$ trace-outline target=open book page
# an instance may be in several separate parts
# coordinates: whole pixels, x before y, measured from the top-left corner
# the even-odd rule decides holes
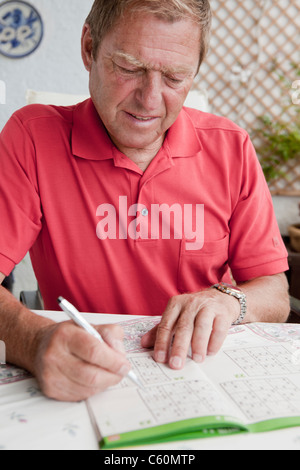
[[[89,399],[89,403],[102,437],[108,437],[112,441],[117,439],[122,434],[178,422],[186,421],[185,426],[191,426],[194,418],[203,418],[201,423],[205,427],[227,427],[229,422],[231,428],[239,425],[239,414],[229,401],[225,394],[222,395],[204,374],[196,363],[189,358],[183,371],[174,371],[166,365],[156,363],[150,352],[130,354],[128,357],[134,369],[146,389],[142,391],[126,378],[117,386]],[[165,428],[163,432],[169,433],[170,429]]]
[[[228,425],[234,428],[242,417],[236,407],[232,405],[224,393],[220,393],[198,366],[189,358],[184,369],[180,371],[171,370],[168,365],[158,364],[154,361],[152,352],[144,350],[140,345],[142,336],[161,321],[161,317],[148,318],[127,321],[121,323],[125,333],[125,345],[128,356],[134,370],[145,387],[145,391],[138,388],[128,379],[124,379],[120,384],[89,400],[88,405],[96,426],[102,437],[107,437],[113,441],[123,434],[138,431],[183,421],[189,426],[189,420],[202,417],[202,425],[220,427]],[[165,427],[163,432],[169,432]]]
[[[253,426],[249,428],[253,431],[292,425],[296,422],[300,425],[300,420],[292,420],[293,417],[300,418],[300,325],[291,325],[253,324],[232,329],[221,351],[216,357],[210,358],[201,366],[201,370],[208,375],[215,384],[220,392],[227,395],[243,415],[246,423],[251,424],[272,420],[279,420],[260,426]]]
[[[189,427],[195,431],[195,426],[202,426],[204,433],[210,434],[208,429],[221,428],[238,427],[254,431],[262,431],[300,424],[300,327],[293,325],[285,325],[257,324],[232,328],[220,353],[214,357],[209,357],[203,365],[199,366],[189,359],[183,371],[173,371],[168,366],[155,363],[150,352],[146,352],[139,348],[140,337],[155,325],[155,319],[146,319],[137,327],[138,320],[124,324],[126,345],[133,368],[144,384],[146,391],[140,390],[126,379],[119,385],[89,400],[89,406],[93,413],[102,436],[117,441],[123,433],[152,429],[153,433],[157,432],[157,426],[162,426],[165,433],[177,428],[174,423],[183,423],[187,432]],[[261,422],[268,422],[262,426],[255,425]]]

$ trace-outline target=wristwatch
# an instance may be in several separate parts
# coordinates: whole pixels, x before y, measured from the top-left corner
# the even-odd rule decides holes
[[[232,324],[234,325],[241,325],[246,316],[247,312],[247,301],[246,296],[242,291],[242,290],[235,286],[224,283],[220,283],[213,286],[212,287],[220,291],[221,292],[234,297],[239,300],[241,308],[241,312],[239,317],[237,321]]]

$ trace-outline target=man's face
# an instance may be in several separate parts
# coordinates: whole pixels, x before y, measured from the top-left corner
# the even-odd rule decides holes
[[[104,38],[100,46],[96,60],[91,61],[90,72],[90,90],[93,101],[102,120],[111,138],[117,147],[126,154],[126,149],[150,149],[162,143],[166,132],[176,120],[191,87],[198,68],[200,49],[200,29],[191,20],[184,20],[173,23],[162,21],[152,15],[138,14],[133,17],[128,15],[113,28]]]

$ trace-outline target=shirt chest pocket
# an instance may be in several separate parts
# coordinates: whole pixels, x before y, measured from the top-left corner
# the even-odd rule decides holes
[[[178,289],[180,293],[196,292],[202,289],[210,287],[218,282],[230,280],[230,276],[228,264],[229,235],[226,235],[223,239],[212,241],[206,241],[202,249],[200,250],[187,250],[187,240],[183,240],[182,239],[178,273]]]

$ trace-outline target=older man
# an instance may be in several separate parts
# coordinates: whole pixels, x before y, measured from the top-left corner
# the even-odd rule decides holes
[[[2,281],[29,249],[47,310],[55,309],[57,296],[63,295],[82,311],[152,315],[163,315],[160,325],[143,338],[143,346],[155,348],[155,358],[175,369],[183,367],[191,343],[194,361],[201,362],[219,350],[232,324],[257,321],[285,321],[289,311],[288,288],[284,273],[287,268],[287,255],[274,216],[271,198],[253,148],[246,132],[225,119],[182,107],[207,50],[211,16],[209,0],[96,0],[84,27],[82,37],[82,58],[90,76],[91,100],[69,108],[36,106],[27,107],[15,113],[1,134],[0,149],[1,184],[0,189],[0,272]],[[58,325],[32,314],[2,289],[0,300],[0,338],[6,341],[8,360],[33,371],[47,395],[60,400],[80,400],[118,382],[130,367],[122,350],[122,332],[116,327],[99,328],[107,344],[99,344],[69,322]],[[238,285],[230,285],[232,275]]]

